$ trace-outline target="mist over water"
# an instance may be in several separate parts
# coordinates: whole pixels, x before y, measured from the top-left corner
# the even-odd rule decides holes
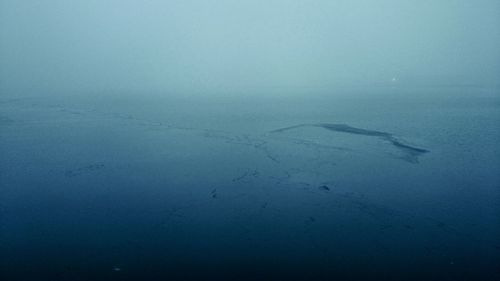
[[[192,1],[61,1],[45,1],[4,1],[0,2],[1,76],[2,91],[36,95],[51,95],[57,93],[65,95],[123,95],[127,93],[139,96],[150,95],[189,96],[193,95],[214,96],[266,96],[279,94],[283,96],[308,96],[315,92],[333,95],[337,86],[388,85],[392,83],[435,85],[497,85],[500,74],[498,45],[500,41],[500,4],[496,1],[376,1],[283,1],[230,1],[226,0]]]
[[[500,1],[257,1],[61,1],[0,1],[0,279],[13,280],[496,280],[500,279],[500,83]]]

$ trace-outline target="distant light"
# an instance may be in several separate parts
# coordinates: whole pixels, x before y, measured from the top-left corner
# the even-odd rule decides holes
[[[390,80],[394,83],[395,82],[397,82],[397,78],[395,77],[394,77]]]

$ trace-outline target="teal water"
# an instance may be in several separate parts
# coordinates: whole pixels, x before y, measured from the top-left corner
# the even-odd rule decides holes
[[[422,88],[409,89],[389,88],[362,89],[369,94],[302,97],[179,99],[151,96],[105,97],[1,97],[0,104],[0,269],[6,280],[100,280],[253,279],[444,280],[494,280],[499,278],[500,245],[500,98],[498,91],[479,88]],[[278,129],[301,124],[347,124],[356,133],[306,126],[272,133]],[[426,150],[412,158],[390,139],[372,134],[392,137],[405,146]]]

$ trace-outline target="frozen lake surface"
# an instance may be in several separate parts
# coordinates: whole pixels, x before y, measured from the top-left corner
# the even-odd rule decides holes
[[[493,280],[500,277],[500,98],[498,91],[479,88],[422,88],[366,89],[375,93],[371,96],[296,98],[239,98],[175,99],[151,97],[65,97],[55,98],[2,96],[0,102],[0,270],[13,280],[83,280],[112,279],[122,280],[195,279],[202,277],[312,279],[386,279]]]

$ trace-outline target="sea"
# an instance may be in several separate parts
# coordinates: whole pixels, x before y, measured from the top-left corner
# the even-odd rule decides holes
[[[0,97],[0,279],[5,280],[416,280],[500,280],[500,91],[497,87],[457,86],[362,87],[299,95],[219,95],[120,94],[94,93],[86,95],[41,93],[28,95],[3,93]]]

